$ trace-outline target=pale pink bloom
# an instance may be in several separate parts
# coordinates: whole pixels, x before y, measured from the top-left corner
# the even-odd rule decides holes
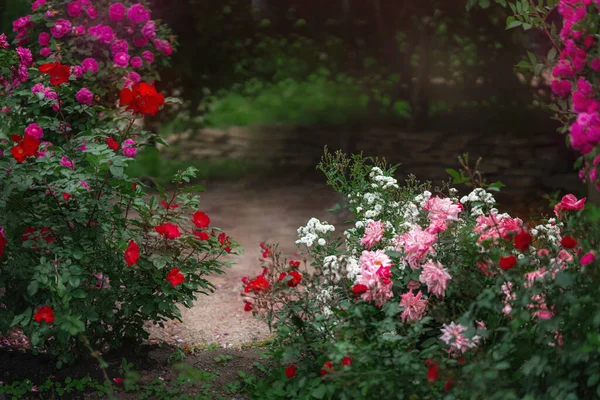
[[[536,279],[542,279],[547,273],[547,271],[543,267],[539,269],[525,274],[525,278],[528,280],[523,285],[527,288],[532,286]]]
[[[567,251],[563,249],[561,249],[558,254],[557,257],[557,259],[566,263],[572,262],[573,260],[573,256]]]
[[[537,251],[537,256],[541,258],[550,256],[549,255],[549,251],[546,249],[541,249]]]
[[[448,228],[446,222],[440,219],[434,219],[436,220],[431,220],[429,227],[426,228],[425,231],[432,234],[436,234],[444,231]]]
[[[430,198],[425,205],[424,209],[429,211],[428,218],[431,220],[451,221],[455,221],[458,219],[458,215],[461,211],[461,208],[450,199],[446,198],[443,199],[438,196]]]
[[[414,269],[418,269],[423,261],[431,254],[435,252],[432,246],[436,242],[436,237],[435,235],[425,231],[418,225],[414,225],[410,231],[395,238],[396,250],[404,252],[408,264]]]
[[[400,306],[404,308],[404,309],[401,315],[402,322],[409,321],[416,321],[421,320],[425,312],[426,306],[426,300],[422,298],[422,293],[420,290],[415,296],[412,291],[410,291],[401,295]]]
[[[439,298],[443,298],[447,285],[447,281],[452,279],[446,268],[439,262],[430,261],[429,261],[421,267],[423,268],[419,278],[420,282],[426,285],[429,292],[433,294]]]
[[[492,276],[494,275],[493,271],[490,271],[490,267],[492,264],[490,260],[478,260],[476,264],[477,268],[481,271],[484,276]]]
[[[499,237],[508,238],[512,234],[519,232],[522,228],[523,222],[520,218],[511,218],[505,215],[499,215],[492,213],[488,216],[481,215],[477,218],[475,228],[474,226],[474,231],[480,235],[478,242],[492,239],[495,242]]]
[[[449,353],[462,354],[478,345],[480,337],[476,335],[471,339],[468,338],[463,335],[467,328],[459,324],[452,322],[449,324],[444,324],[441,330],[442,334],[439,338],[449,346]]]
[[[478,320],[476,322],[477,329],[482,330],[487,330],[487,327],[484,321]]]
[[[391,273],[390,269],[392,265],[391,259],[385,254],[383,250],[375,251],[363,251],[362,255],[359,260],[361,272],[357,277],[354,284],[361,284],[366,286],[370,289],[361,295],[362,299],[369,302],[375,302],[376,306],[380,306],[393,297],[392,288],[393,284],[391,280]]]
[[[365,246],[367,249],[371,249],[374,245],[380,242],[384,235],[384,230],[385,224],[381,221],[370,221],[367,228],[365,230],[365,235],[361,240],[360,244]]]
[[[416,281],[411,280],[407,285],[407,287],[410,291],[419,289],[420,287],[420,283]]]

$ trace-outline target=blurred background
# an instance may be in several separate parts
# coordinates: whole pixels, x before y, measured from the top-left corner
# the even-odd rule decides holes
[[[324,181],[313,170],[326,144],[332,149],[386,157],[391,163],[401,163],[400,178],[414,172],[421,180],[440,181],[448,176],[444,169],[459,167],[455,157],[467,151],[473,159],[483,157],[482,169],[490,181],[500,180],[507,185],[504,198],[514,203],[560,189],[577,192],[583,189],[571,170],[575,156],[568,151],[548,112],[538,105],[548,93],[545,82],[532,80],[514,69],[525,56],[525,47],[545,55],[550,47],[541,33],[504,29],[510,10],[499,5],[503,1],[479,0],[481,6],[467,10],[467,0],[170,0],[148,0],[153,10],[153,18],[166,21],[175,32],[179,46],[170,69],[164,71],[158,88],[184,99],[184,104],[145,121],[172,145],[167,149],[160,148],[143,151],[130,170],[130,174],[167,184],[172,173],[186,164],[199,167],[200,180],[214,182],[248,182],[253,187],[265,181],[297,185],[305,181]],[[28,13],[29,4],[20,0],[1,0],[0,5],[0,31],[10,31],[12,20]]]

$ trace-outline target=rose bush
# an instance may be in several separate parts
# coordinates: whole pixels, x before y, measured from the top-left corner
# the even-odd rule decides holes
[[[165,99],[152,84],[143,81],[157,76],[157,70],[149,61],[136,72],[121,62],[120,52],[151,59],[145,45],[152,42],[165,56],[173,50],[160,36],[167,30],[150,20],[150,13],[142,4],[77,1],[36,1],[32,4],[33,13],[14,22],[17,49],[10,46],[4,34],[0,39],[0,105],[3,113],[0,148],[0,284],[3,294],[0,298],[0,331],[5,333],[12,328],[21,328],[35,349],[46,351],[57,357],[60,363],[71,360],[80,354],[83,342],[89,342],[96,349],[119,345],[127,339],[140,340],[148,336],[143,325],[180,317],[178,303],[190,308],[198,293],[208,293],[213,289],[205,276],[221,272],[226,264],[218,257],[237,250],[237,246],[226,234],[211,226],[209,217],[199,218],[198,186],[185,187],[196,171],[192,168],[177,173],[173,180],[175,188],[169,193],[159,186],[157,195],[147,195],[144,185],[128,177],[125,170],[139,148],[157,136],[134,123],[137,118],[154,114],[176,99]]]
[[[394,169],[383,162],[355,157],[348,159],[340,154],[326,154],[321,166],[333,188],[348,198],[348,206],[355,218],[341,236],[335,236],[335,226],[313,219],[299,229],[298,243],[305,251],[305,262],[284,260],[275,246],[263,245],[264,267],[255,278],[244,278],[245,310],[265,320],[277,335],[269,357],[276,366],[269,381],[256,385],[256,398],[449,398],[584,398],[598,389],[598,353],[596,344],[599,300],[594,285],[598,282],[595,259],[600,236],[597,228],[581,216],[586,202],[569,194],[556,205],[554,217],[526,222],[497,210],[491,190],[477,187],[461,198],[449,185],[433,190],[411,177],[403,187],[393,178]]]

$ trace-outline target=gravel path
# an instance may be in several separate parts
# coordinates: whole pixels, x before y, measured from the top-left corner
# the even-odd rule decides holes
[[[211,218],[211,224],[224,230],[244,248],[244,254],[230,258],[236,263],[225,275],[213,277],[209,279],[217,288],[213,295],[200,297],[191,309],[182,308],[182,323],[174,321],[164,328],[148,326],[152,338],[194,346],[216,343],[223,346],[236,345],[265,338],[270,335],[266,324],[253,318],[250,314],[243,311],[243,301],[240,295],[243,289],[242,276],[254,277],[260,273],[260,242],[280,243],[279,249],[285,256],[293,257],[298,251],[294,243],[296,239],[296,229],[313,216],[335,224],[336,216],[328,212],[339,200],[334,191],[323,184],[297,182],[293,184],[283,184],[253,185],[241,183],[223,183],[206,185],[207,192],[202,194],[202,208]]]

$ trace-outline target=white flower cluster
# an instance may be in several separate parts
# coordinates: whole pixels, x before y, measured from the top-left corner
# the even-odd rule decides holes
[[[311,218],[308,222],[306,226],[299,227],[297,231],[299,235],[299,238],[296,242],[296,244],[304,244],[308,247],[312,247],[315,241],[320,245],[323,246],[326,244],[326,240],[322,236],[326,235],[330,232],[335,231],[335,227],[331,225],[324,221],[323,223],[316,218]]]
[[[537,237],[544,237],[550,242],[554,245],[558,245],[561,239],[560,231],[560,227],[563,226],[563,222],[556,222],[556,218],[550,218],[546,224],[542,225],[538,225],[533,228],[530,232],[532,236]]]
[[[384,175],[382,170],[377,167],[373,167],[369,175],[374,182],[372,185],[373,188],[378,188],[387,189],[391,187],[398,189],[399,187],[397,183],[397,180],[392,177]]]
[[[475,188],[469,195],[463,196],[460,200],[461,204],[472,203],[482,203],[473,205],[471,211],[471,215],[479,215],[483,214],[482,208],[485,206],[492,206],[497,203],[492,194],[488,192],[481,188]]]
[[[332,256],[328,256],[324,258],[323,263],[323,276],[328,279],[335,283],[339,282],[341,278],[340,271],[340,264],[338,260],[337,256],[333,255]]]
[[[428,191],[424,191],[423,193],[416,196],[415,195],[414,202],[416,203],[421,207],[419,208],[424,208],[427,202],[431,197],[432,193]]]

